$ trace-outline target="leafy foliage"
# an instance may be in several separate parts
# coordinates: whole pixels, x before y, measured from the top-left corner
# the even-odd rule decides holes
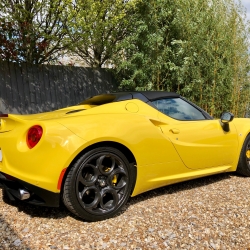
[[[244,116],[249,110],[249,36],[249,24],[244,21],[245,12],[242,6],[234,0],[118,0],[15,0],[0,1],[0,59],[15,62],[26,62],[36,64],[50,62],[57,59],[60,54],[71,53],[80,57],[85,64],[91,67],[112,67],[120,84],[120,88],[124,90],[158,90],[175,91],[195,102],[212,115],[218,118],[222,111],[229,110],[237,116]]]
[[[178,73],[180,76],[178,82],[178,91],[185,96],[190,98],[197,103],[212,115],[218,117],[223,110],[230,110],[238,115],[235,109],[235,94],[233,90],[236,86],[239,79],[243,77],[245,81],[244,85],[248,79],[247,74],[249,66],[248,41],[246,34],[246,25],[242,20],[243,13],[241,7],[236,5],[232,0],[221,1],[213,0],[209,1],[201,0],[188,2],[183,0],[179,2],[181,11],[180,10],[178,18],[184,26],[185,33],[181,38],[186,41],[182,47],[185,52],[183,59],[183,64]],[[244,116],[244,112],[242,109],[240,116]],[[241,65],[235,65],[240,62]]]
[[[169,76],[175,71],[176,67],[174,60],[175,46],[173,43],[175,39],[179,36],[179,29],[175,23],[175,17],[176,13],[174,1],[168,0],[164,0],[162,1],[139,1],[136,6],[136,11],[134,17],[134,31],[130,36],[126,37],[120,45],[124,48],[121,50],[120,57],[114,59],[118,75],[122,78],[121,85],[124,89],[149,90],[171,90],[171,84],[169,81]]]
[[[244,11],[240,5],[236,5],[233,0],[192,0],[188,1],[184,0],[175,1],[167,0],[149,1],[143,0],[137,3],[135,28],[135,32],[122,41],[123,50],[119,57],[114,58],[117,77],[121,82],[121,89],[134,89],[175,91],[190,99],[202,107],[212,115],[218,117],[223,110],[230,110],[239,116],[244,116],[248,105],[247,98],[249,98],[249,81],[247,73],[249,69],[248,38],[248,25],[243,20]]]
[[[0,58],[3,60],[15,62],[26,62],[36,64],[40,64],[55,59],[64,48],[62,44],[62,41],[66,34],[65,26],[67,23],[68,18],[67,11],[67,2],[64,0],[9,0],[0,2]]]
[[[125,38],[129,34],[133,25],[129,17],[133,12],[134,0],[127,1],[121,0],[103,0],[99,1],[93,0],[84,1],[80,0],[75,0],[70,7],[71,19],[70,25],[68,26],[69,40],[72,44],[70,50],[84,60],[86,64],[92,67],[101,67],[108,63],[111,57],[115,57],[117,52],[117,44]]]

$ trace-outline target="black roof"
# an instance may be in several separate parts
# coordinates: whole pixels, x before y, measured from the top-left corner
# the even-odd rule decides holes
[[[158,99],[160,99],[168,97],[179,97],[180,95],[176,93],[172,92],[158,91],[140,91],[139,93],[143,94],[148,100],[152,101]]]
[[[79,104],[84,104],[101,105],[106,103],[122,101],[125,100],[138,99],[146,103],[155,100],[170,97],[179,97],[180,95],[176,93],[172,92],[158,91],[134,91],[130,92],[122,92],[110,93],[93,96],[89,98],[88,98]]]

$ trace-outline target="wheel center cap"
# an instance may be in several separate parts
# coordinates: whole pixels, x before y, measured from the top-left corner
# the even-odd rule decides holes
[[[98,180],[99,184],[101,187],[105,187],[106,186],[106,182],[105,179],[102,178]]]

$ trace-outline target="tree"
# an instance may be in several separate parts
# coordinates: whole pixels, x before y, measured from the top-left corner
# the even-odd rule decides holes
[[[126,1],[122,0],[103,0],[99,1],[93,0],[84,1],[80,0],[74,0],[70,8],[71,18],[70,24],[68,27],[69,41],[71,44],[70,51],[79,56],[89,67],[102,67],[106,64],[108,64],[111,57],[115,57],[117,53],[117,45],[129,34],[133,26],[130,16],[133,12],[133,8],[135,0]]]
[[[121,83],[120,88],[125,89],[164,90],[177,92],[198,104],[213,116],[218,117],[223,110],[231,110],[238,116],[244,116],[249,98],[249,79],[248,75],[249,67],[248,38],[249,30],[248,25],[243,18],[244,12],[241,5],[237,4],[232,0],[180,0],[176,1],[164,0],[142,0],[136,4],[135,32],[125,38],[121,44],[123,48],[119,57],[114,58],[116,74]]]
[[[244,111],[238,112],[238,108],[235,109],[234,101],[237,99],[238,104],[243,103],[243,99],[238,98],[235,90],[240,88],[243,96],[243,92],[246,93],[246,85],[248,81],[247,73],[249,69],[249,61],[247,31],[247,25],[243,20],[244,13],[242,7],[231,0],[225,0],[221,1],[215,0],[208,1],[204,0],[190,1],[180,0],[179,4],[180,11],[177,17],[185,31],[182,35],[182,39],[187,41],[181,45],[184,52],[183,63],[178,72],[179,78],[178,82],[179,86],[179,93],[189,98],[198,104],[213,116],[218,117],[223,110],[230,110],[238,116],[244,116]]]
[[[55,60],[66,47],[62,42],[66,34],[66,27],[68,20],[67,8],[68,4],[65,0],[8,0],[0,2],[0,59],[2,60],[16,62],[24,62],[36,64],[39,64]]]
[[[143,0],[136,3],[136,10],[134,16],[134,32],[123,40],[120,46],[123,47],[118,57],[114,58],[117,75],[121,83],[121,87],[124,89],[149,90],[172,90],[170,75],[176,70],[176,65],[173,59],[175,48],[174,41],[179,38],[178,28],[175,24],[176,8],[175,1],[167,0],[156,1],[152,0]]]

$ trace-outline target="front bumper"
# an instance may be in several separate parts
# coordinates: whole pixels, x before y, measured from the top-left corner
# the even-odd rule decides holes
[[[0,188],[3,188],[6,192],[10,200],[14,201],[15,200],[23,200],[28,203],[36,205],[52,207],[59,207],[60,201],[60,193],[55,193],[41,188],[28,183],[13,177],[0,172]],[[28,192],[26,193],[30,195],[22,195],[23,191]]]

